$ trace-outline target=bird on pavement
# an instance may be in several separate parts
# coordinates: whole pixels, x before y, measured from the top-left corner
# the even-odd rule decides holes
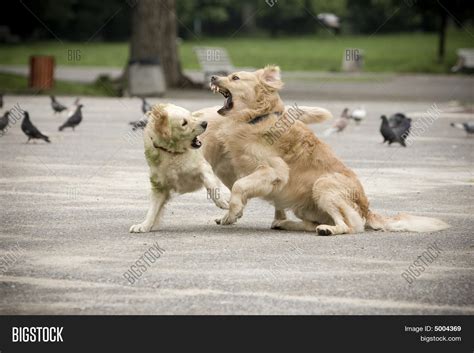
[[[23,111],[24,117],[21,126],[22,131],[28,136],[28,138],[27,142],[28,142],[32,139],[42,139],[47,142],[50,143],[49,137],[48,137],[44,135],[34,126],[30,120],[29,114],[27,111]]]
[[[380,132],[384,138],[383,143],[387,142],[391,143],[396,140],[396,137],[392,129],[389,124],[389,122],[386,116],[382,114],[381,118],[382,122],[380,128]]]
[[[399,143],[404,147],[406,147],[406,143],[405,142],[408,137],[410,133],[412,119],[410,118],[405,118],[402,122],[398,127],[392,128],[393,131],[397,137]]]
[[[146,125],[148,121],[146,114],[146,113],[152,109],[151,105],[147,102],[145,98],[141,98],[142,100],[142,110],[143,114],[145,114],[140,120],[134,121],[129,122],[130,125],[132,125],[132,130],[143,129]]]
[[[132,125],[132,130],[134,130],[134,131],[138,129],[144,129],[147,124],[148,120],[146,116],[143,116],[142,119],[136,121],[132,121],[128,123],[131,125]]]
[[[147,102],[145,98],[142,97],[141,100],[142,98],[142,110],[143,114],[144,114],[152,109],[151,105]]]
[[[349,113],[349,109],[345,108],[341,114],[341,116],[336,120],[332,126],[324,131],[324,136],[329,136],[333,133],[336,132],[340,132],[344,130],[346,128],[349,123],[350,116]]]
[[[9,117],[8,117],[10,112],[8,111],[6,111],[3,116],[3,117],[0,118],[0,136],[3,136],[4,132],[4,129],[8,126],[9,122]]]
[[[350,115],[350,117],[357,123],[355,124],[360,124],[361,121],[366,118],[367,114],[366,110],[362,107],[361,107],[352,111],[352,112]]]
[[[403,147],[407,147],[405,141],[409,134],[411,126],[411,119],[407,118],[403,120],[399,126],[394,128],[390,127],[389,121],[385,115],[382,115],[381,118],[382,122],[381,124],[380,131],[384,139],[383,143],[388,142],[388,146],[395,142],[400,143]]]
[[[83,106],[82,104],[79,104],[76,109],[74,113],[68,118],[64,124],[59,127],[59,131],[61,131],[65,128],[67,127],[71,127],[74,132],[74,128],[81,123],[82,119],[82,110],[81,110]]]
[[[53,110],[55,114],[57,113],[61,113],[62,111],[67,110],[67,107],[58,102],[54,96],[50,96],[51,100],[51,105]]]
[[[74,113],[76,111],[77,107],[80,103],[80,98],[76,98],[73,104],[74,105],[67,109],[67,119],[71,117]]]
[[[473,134],[474,134],[474,121],[469,121],[471,122],[457,123],[452,123],[450,124],[452,127],[465,130],[468,135]]]
[[[402,113],[396,113],[392,115],[391,115],[388,120],[391,128],[395,128],[401,125],[404,120],[407,119],[406,115]]]

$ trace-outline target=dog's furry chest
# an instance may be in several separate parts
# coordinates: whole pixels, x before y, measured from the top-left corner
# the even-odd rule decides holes
[[[195,191],[201,188],[203,184],[202,179],[202,165],[203,157],[196,151],[189,151],[183,154],[172,156],[162,152],[159,159],[152,160],[148,159],[148,163],[150,168],[150,181],[166,192],[176,192],[181,194]]]

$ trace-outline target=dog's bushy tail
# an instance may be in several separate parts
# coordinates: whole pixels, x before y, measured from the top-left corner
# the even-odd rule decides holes
[[[320,123],[333,118],[333,116],[331,112],[326,109],[317,107],[302,106],[298,106],[298,109],[302,111],[303,113],[297,119],[306,124]]]
[[[401,213],[393,217],[385,216],[369,211],[366,223],[366,227],[370,229],[379,230],[399,232],[407,231],[410,232],[434,232],[449,228],[449,225],[441,220],[433,218],[410,215],[411,214]]]

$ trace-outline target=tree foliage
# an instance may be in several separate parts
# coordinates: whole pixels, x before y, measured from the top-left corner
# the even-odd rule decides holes
[[[457,26],[464,25],[473,18],[473,1],[455,0],[289,0],[269,0],[265,1],[245,0],[177,0],[177,12],[179,36],[186,38],[205,36],[221,36],[255,34],[261,35],[270,34],[274,36],[324,32],[323,28],[316,18],[318,13],[329,12],[338,15],[341,19],[343,33],[362,33],[366,34],[411,31],[438,31],[440,22],[440,11],[448,13],[448,19]],[[121,40],[128,39],[130,35],[131,4],[140,0],[41,0],[9,1],[9,10],[0,12],[1,23],[10,27],[11,32],[20,36],[24,39],[44,39],[58,37],[62,40]]]

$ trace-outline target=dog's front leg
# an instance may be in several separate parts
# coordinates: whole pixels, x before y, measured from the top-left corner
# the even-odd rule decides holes
[[[150,205],[145,219],[141,224],[132,225],[129,231],[132,233],[139,233],[150,232],[155,225],[156,228],[159,216],[159,215],[164,205],[168,198],[167,194],[153,190],[152,189],[150,200]]]
[[[230,200],[228,213],[221,219],[216,219],[216,224],[226,225],[233,224],[242,216],[244,207],[249,199],[257,197],[263,197],[273,192],[276,188],[280,188],[284,186],[288,179],[288,168],[276,169],[270,166],[261,166],[253,173],[236,181],[233,186]]]
[[[292,231],[302,231],[315,232],[316,228],[319,224],[319,223],[307,221],[303,221],[281,220],[277,220],[275,219],[272,224],[271,228],[274,229]]]
[[[202,179],[203,183],[207,190],[209,195],[217,207],[224,209],[229,209],[228,201],[222,197],[223,196],[221,192],[222,188],[222,184],[213,172],[211,166],[206,162],[203,166],[202,175]]]
[[[286,220],[287,218],[286,213],[284,209],[279,209],[275,208],[274,217],[274,221]]]

